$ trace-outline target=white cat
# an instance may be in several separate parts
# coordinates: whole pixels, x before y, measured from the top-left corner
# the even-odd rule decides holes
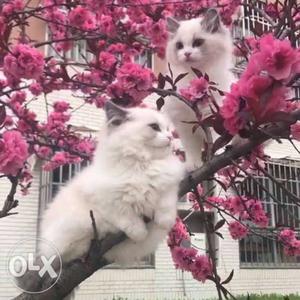
[[[234,79],[232,71],[233,63],[232,53],[233,49],[233,43],[229,29],[224,26],[221,21],[218,12],[214,9],[209,9],[202,17],[179,22],[172,18],[168,18],[168,25],[170,36],[166,52],[166,58],[174,74],[174,78],[183,73],[189,73],[177,85],[178,89],[187,85],[196,76],[191,67],[198,69],[203,73],[208,73],[210,80],[218,84],[218,88],[223,91],[229,91],[230,86]],[[193,169],[202,165],[202,151],[205,139],[204,132],[199,128],[194,134],[192,131],[193,125],[184,123],[181,121],[196,121],[195,113],[186,105],[174,97],[168,97],[162,110],[168,114],[175,126],[181,140],[186,153],[187,169]],[[209,106],[198,106],[203,118],[207,117],[211,112]],[[213,93],[218,104],[222,103],[222,97],[217,93]]]
[[[64,263],[81,257],[88,251],[93,234],[89,211],[93,211],[100,239],[108,234],[123,231],[129,239],[112,248],[105,256],[109,261],[124,264],[130,263],[152,253],[162,241],[175,222],[179,183],[185,174],[183,165],[171,150],[171,134],[168,121],[162,114],[151,109],[139,108],[123,109],[108,101],[105,107],[107,119],[107,126],[100,138],[99,145],[95,153],[94,161],[65,186],[59,192],[45,213],[42,220],[40,237],[53,243],[58,250]],[[38,252],[49,257],[51,253],[41,245]],[[146,225],[143,220],[143,215],[152,220]]]

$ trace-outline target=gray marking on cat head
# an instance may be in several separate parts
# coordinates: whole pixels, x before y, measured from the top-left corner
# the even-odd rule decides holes
[[[110,101],[107,101],[104,106],[104,108],[106,115],[107,119],[107,123],[110,125],[118,126],[123,123],[128,119],[128,111]]]
[[[171,17],[167,17],[167,28],[169,32],[174,34],[175,33],[176,33],[180,25],[180,23],[175,19]]]
[[[205,13],[202,20],[201,21],[201,25],[207,32],[214,33],[220,29],[221,27],[221,22],[219,14],[217,10],[212,8],[210,9],[208,9]]]

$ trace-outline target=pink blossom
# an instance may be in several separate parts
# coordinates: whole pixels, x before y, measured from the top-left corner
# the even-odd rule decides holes
[[[37,147],[36,151],[38,156],[41,158],[46,159],[44,158],[49,158],[52,154],[52,149],[48,147],[44,146],[40,146],[42,147]]]
[[[240,196],[234,196],[229,198],[228,198],[227,202],[228,201],[231,213],[235,215],[238,214],[242,213],[246,208],[246,204],[247,200],[246,197]]]
[[[116,27],[114,22],[111,16],[102,14],[104,15],[101,15],[100,20],[99,18],[99,23],[101,31],[111,37],[114,37],[116,34]]]
[[[29,155],[28,150],[28,146],[25,140],[22,136],[20,132],[16,131],[7,131],[4,132],[0,141],[0,172],[9,175],[17,175],[18,171],[24,166],[24,163]]]
[[[296,123],[291,125],[290,127],[292,138],[296,140],[300,141],[300,123],[298,120]]]
[[[74,148],[75,148],[75,150],[83,154],[91,155],[94,152],[95,148],[95,142],[90,139],[85,138],[77,143]]]
[[[252,56],[249,64],[256,63],[260,69],[268,72],[268,74],[277,80],[284,80],[290,78],[294,69],[296,65],[300,63],[300,57],[296,50],[291,45],[289,41],[276,39],[272,34],[268,34],[259,39],[259,51]]]
[[[211,197],[207,197],[205,202],[205,206],[206,208],[211,209],[215,206],[222,206],[224,202],[224,198],[216,196],[209,196]]]
[[[11,105],[13,103],[23,104],[26,100],[26,93],[23,91],[16,91],[18,92],[14,92],[11,97],[10,101]]]
[[[29,87],[30,92],[35,96],[36,96],[40,95],[43,91],[43,90],[42,86],[38,83],[32,83]]]
[[[71,25],[75,27],[78,27],[84,30],[92,30],[96,28],[96,21],[95,17],[90,10],[87,9],[79,5],[75,8],[70,11],[69,16],[69,20]]]
[[[204,283],[208,276],[212,275],[212,265],[208,256],[202,255],[197,255],[192,266],[191,267],[191,271],[193,276],[196,280],[201,281]]]
[[[50,171],[62,165],[64,165],[68,163],[79,163],[81,160],[81,158],[70,154],[67,152],[62,151],[60,152],[55,153],[50,162],[47,163],[43,165],[44,170],[49,171]]]
[[[176,267],[186,271],[190,271],[192,265],[197,254],[197,250],[193,248],[187,248],[175,246],[172,250],[171,248],[171,253],[174,263]]]
[[[293,239],[288,245],[284,246],[284,253],[289,256],[300,256],[300,240],[296,239]]]
[[[182,96],[189,100],[194,101],[201,99],[207,92],[208,86],[208,82],[204,77],[200,77],[192,80],[187,88],[184,88],[180,89],[180,92]]]
[[[185,240],[190,240],[190,237],[187,231],[186,227],[183,223],[179,217],[176,218],[176,222],[175,224],[169,233],[168,240],[168,245],[171,249],[172,248],[176,246],[180,246],[182,241]]]
[[[150,69],[144,68],[138,64],[130,63],[126,63],[119,68],[116,75],[120,88],[122,89],[134,99],[137,103],[147,96],[150,93],[149,90],[152,86],[152,84],[154,79],[154,75]]]
[[[279,241],[284,242],[282,243],[288,244],[294,240],[295,238],[296,240],[296,235],[294,231],[290,229],[285,229],[281,231],[280,231],[278,235],[278,237]]]
[[[5,16],[8,16],[16,12],[21,11],[24,9],[24,1],[22,0],[12,0],[5,4],[3,5],[2,12]]]
[[[54,103],[54,109],[56,112],[63,113],[67,111],[69,108],[70,110],[70,104],[64,101],[58,101]]]
[[[237,221],[232,221],[234,222],[230,222],[228,228],[231,235],[233,239],[241,239],[248,235],[248,228],[244,225]]]
[[[223,104],[220,109],[220,113],[224,120],[224,126],[230,134],[235,135],[240,129],[244,128],[245,124],[249,121],[250,117],[247,102],[241,96],[240,92],[240,88],[238,84],[233,84],[231,87],[231,92],[227,93],[223,101]]]
[[[99,61],[101,69],[102,67],[105,70],[110,71],[112,67],[116,64],[117,60],[115,56],[115,55],[112,54],[108,52],[104,51],[102,51],[99,56]]]
[[[38,79],[42,75],[44,67],[44,62],[43,55],[35,48],[30,47],[29,45],[23,44],[18,44],[13,48],[12,53],[7,54],[4,59],[4,63],[3,67],[4,69],[4,73],[8,78],[14,78],[18,80],[21,78],[30,79]]]

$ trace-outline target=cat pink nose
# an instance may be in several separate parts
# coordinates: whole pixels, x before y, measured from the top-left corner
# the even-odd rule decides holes
[[[191,52],[185,52],[184,55],[188,58],[191,56]]]

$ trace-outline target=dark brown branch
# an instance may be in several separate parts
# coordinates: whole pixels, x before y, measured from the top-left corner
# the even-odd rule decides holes
[[[98,270],[109,264],[103,257],[104,254],[115,245],[122,241],[127,237],[122,232],[115,234],[110,234],[100,241],[94,238],[91,242],[91,245],[87,255],[84,259],[77,259],[64,266],[58,281],[51,289],[39,294],[29,294],[25,292],[14,298],[14,300],[60,300],[70,294],[74,288],[89,277]],[[43,290],[51,285],[51,279],[47,278],[41,285],[41,290]],[[95,220],[92,216],[92,227],[96,226]]]
[[[0,212],[0,218],[2,218],[11,215],[17,214],[17,212],[10,212],[12,209],[18,206],[18,200],[15,200],[14,197],[16,193],[18,182],[18,177],[16,176],[8,176],[9,181],[10,179],[11,184],[11,188],[9,194],[8,194],[3,206],[2,210]]]

